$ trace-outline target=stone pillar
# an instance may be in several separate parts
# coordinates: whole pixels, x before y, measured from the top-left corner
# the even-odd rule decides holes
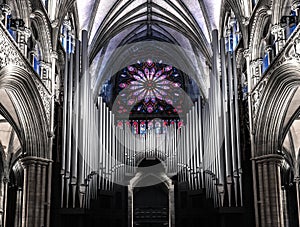
[[[300,190],[299,192],[300,188],[299,189],[300,181],[300,177],[297,177],[294,179],[296,186],[297,202],[298,217],[299,227],[300,227]]]
[[[7,202],[8,198],[7,196],[9,179],[7,175],[6,177],[4,177],[2,181],[3,187],[3,227],[6,227],[7,211]]]
[[[259,178],[258,184],[260,211],[260,227],[283,227],[282,219],[281,186],[280,166],[282,160],[282,156],[273,154],[275,155],[267,155],[260,157],[256,158],[256,161],[258,169],[258,180]]]
[[[2,16],[4,17],[3,20],[4,18],[4,23],[3,23],[6,28],[8,27],[8,23],[7,16],[11,14],[11,11],[10,6],[4,3],[0,5],[0,8],[2,12]]]
[[[21,227],[22,213],[22,189],[20,186],[17,190],[16,204],[16,208],[15,219],[14,227]]]
[[[258,59],[257,62],[257,66],[259,67],[257,67],[259,78],[258,76],[258,80],[261,78],[263,73],[262,74],[263,66],[263,59]]]
[[[252,87],[252,83],[250,77],[251,79],[251,61],[250,63],[251,58],[250,60],[251,55],[249,49],[247,49],[243,51],[243,54],[246,61],[247,75],[247,79],[248,91],[250,94]]]
[[[283,226],[289,226],[288,210],[287,205],[286,189],[283,185],[282,189],[281,194],[282,192],[282,200],[283,216]]]
[[[275,36],[275,54],[277,55],[282,49],[285,44],[285,33],[283,28],[279,25],[273,25],[271,30],[271,34]]]
[[[273,51],[272,46],[268,45],[267,47],[266,45],[265,52],[268,56],[268,64],[270,67],[271,62],[272,63],[274,56],[273,55]]]
[[[34,47],[31,51],[30,49],[29,56],[29,61],[31,64],[34,69],[34,59],[36,55],[37,57],[37,51]]]
[[[45,219],[44,208],[46,200],[45,187],[46,189],[46,169],[50,162],[49,160],[35,157],[26,157],[21,160],[24,170],[24,183],[23,187],[24,191],[23,196],[23,202],[22,227],[38,227],[45,226]]]

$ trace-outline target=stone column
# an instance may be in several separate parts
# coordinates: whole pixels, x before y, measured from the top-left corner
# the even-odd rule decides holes
[[[15,220],[14,227],[21,227],[22,213],[22,189],[20,186],[17,190],[16,207]]]
[[[287,206],[286,188],[283,185],[282,187],[282,192],[281,190],[282,196],[282,200],[283,216],[283,226],[289,226],[289,220],[287,210],[288,209]]]
[[[251,77],[251,61],[250,63],[251,58],[250,60],[251,55],[249,49],[247,49],[243,51],[243,54],[246,61],[247,74],[247,78],[248,92],[250,93],[252,89],[252,83],[250,79]]]
[[[300,227],[300,193],[299,188],[300,190],[299,186],[300,182],[300,177],[297,177],[294,179],[296,186],[297,202],[298,217],[299,227]]]
[[[7,176],[5,177],[4,177],[2,181],[3,187],[3,227],[6,227],[7,209],[7,199],[8,199],[7,195],[8,189],[9,177]]]
[[[29,61],[31,64],[34,69],[34,59],[36,55],[37,57],[37,50],[33,47],[31,51],[30,49],[29,56]]]
[[[38,227],[45,226],[45,219],[44,208],[46,200],[45,190],[46,186],[46,169],[50,162],[49,160],[36,157],[26,157],[21,160],[24,170],[24,183],[23,187],[24,191],[23,196],[23,202],[22,227]]]
[[[271,64],[274,57],[273,55],[273,51],[272,46],[268,45],[267,47],[266,45],[265,52],[268,56],[268,64],[270,67],[270,63]]]
[[[282,160],[282,156],[273,154],[256,158],[256,162],[258,167],[258,180],[259,178],[258,187],[259,194],[260,202],[259,200],[260,206],[260,227],[283,227],[282,219],[281,186],[280,166]]]
[[[279,25],[273,25],[271,30],[271,34],[275,36],[275,54],[277,55],[282,49],[285,44],[285,33],[283,28]]]
[[[261,58],[257,60],[257,64],[258,68],[257,66],[258,73],[257,73],[259,77],[258,76],[258,80],[261,78],[263,73],[262,74],[263,66],[262,68],[263,64],[263,58],[262,60]]]
[[[4,21],[4,25],[7,29],[8,25],[8,23],[7,16],[11,14],[11,11],[10,6],[4,3],[0,5],[0,8],[2,12],[2,15],[4,18],[3,17]]]

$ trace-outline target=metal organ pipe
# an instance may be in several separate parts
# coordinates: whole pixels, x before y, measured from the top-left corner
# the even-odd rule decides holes
[[[236,54],[237,53],[233,52],[233,70],[234,90],[234,97],[235,115],[235,119],[236,125],[235,123],[236,128],[235,133],[236,131],[236,149],[237,157],[238,179],[239,183],[240,195],[241,206],[243,206],[243,202],[242,185],[242,170],[240,148],[240,125],[239,118],[238,99],[239,96],[238,91],[238,75],[237,71]]]
[[[179,129],[179,124],[176,120],[160,121],[160,134],[156,127],[157,119],[153,124],[153,130],[148,121],[122,121],[122,124],[118,124],[117,118],[109,109],[102,97],[97,97],[97,104],[94,103],[90,77],[88,73],[88,63],[85,57],[87,53],[87,34],[83,33],[82,66],[82,77],[79,84],[79,68],[75,67],[74,82],[75,93],[73,106],[72,94],[73,82],[72,76],[64,75],[68,80],[68,86],[72,90],[67,90],[65,98],[69,98],[69,104],[66,108],[71,113],[73,109],[75,113],[80,112],[79,120],[73,115],[65,116],[63,134],[67,131],[74,133],[74,137],[70,138],[71,134],[68,135],[64,152],[63,178],[67,181],[62,185],[69,186],[69,181],[65,176],[71,173],[72,179],[72,203],[75,207],[75,194],[76,184],[80,186],[79,190],[81,194],[80,203],[82,208],[84,203],[87,209],[90,205],[90,199],[95,199],[97,195],[97,189],[106,190],[113,190],[116,183],[122,181],[126,175],[131,176],[135,173],[138,162],[144,158],[153,158],[166,159],[167,170],[168,174],[175,174],[178,169],[178,183],[185,182],[190,190],[198,190],[206,187],[207,198],[213,198],[215,206],[222,206],[224,201],[220,201],[220,190],[225,180],[223,176],[227,177],[229,201],[232,172],[237,174],[235,181],[235,202],[242,200],[241,189],[241,182],[240,173],[241,165],[239,143],[238,127],[238,113],[237,76],[234,70],[236,62],[228,55],[227,62],[225,58],[224,39],[221,40],[221,51],[219,55],[217,34],[214,34],[214,51],[213,68],[211,72],[211,83],[209,91],[209,98],[205,104],[200,96],[186,115],[183,125]],[[220,84],[219,71],[217,66],[220,54],[222,62],[222,84]],[[62,198],[67,199],[69,195],[67,188],[62,188]],[[76,66],[79,64],[79,50],[76,49]],[[142,134],[142,124],[147,125],[146,133]],[[72,59],[69,72],[72,72]],[[80,86],[80,94],[76,92]],[[68,203],[64,200],[61,205]],[[224,142],[225,148],[220,145]],[[226,169],[224,175],[223,167]],[[228,74],[226,66],[228,64]]]
[[[65,158],[67,146],[67,121],[68,101],[68,64],[69,66],[68,59],[68,53],[66,53],[65,58],[65,63],[64,82],[64,92],[63,111],[63,121],[62,144],[62,148],[61,173],[61,179],[62,183],[61,192],[61,207],[63,207],[64,201],[64,195],[65,175]]]
[[[81,128],[80,139],[81,144],[80,148],[81,156],[78,172],[80,199],[80,207],[84,207],[85,187],[85,165],[86,141],[87,113],[87,105],[88,101],[87,92],[88,85],[87,81],[88,73],[88,59],[86,58],[87,54],[88,42],[88,35],[87,31],[83,31],[82,34],[82,44],[81,63],[82,75],[80,83],[81,83],[81,93],[80,91],[81,99],[81,108],[80,112],[81,116]]]
[[[228,90],[227,83],[227,72],[226,68],[225,51],[225,43],[224,38],[221,38],[221,48],[222,76],[222,80],[223,100],[223,108],[224,132],[225,152],[225,156],[226,172],[228,192],[228,196],[229,206],[231,206],[231,165],[232,167],[231,159],[231,155],[229,151],[229,141],[228,137],[229,133],[228,112],[228,105],[227,88]]]
[[[75,208],[76,189],[77,181],[77,159],[78,155],[79,139],[79,112],[80,92],[80,82],[79,84],[80,76],[80,41],[76,40],[75,61],[75,68],[74,89],[74,105],[73,126],[73,132],[74,130],[73,142],[74,146],[72,150],[72,170],[71,168],[72,177],[71,181],[72,187],[72,200],[73,208]]]
[[[100,95],[98,98],[98,125],[97,123],[98,127],[98,150],[97,148],[98,156],[98,172],[99,178],[98,185],[98,189],[101,189],[101,185],[102,171],[102,152],[103,154],[102,147],[102,131],[103,121],[102,117],[103,111],[102,98]]]
[[[202,100],[200,96],[198,99],[199,100],[197,103],[197,113],[198,111],[197,119],[198,117],[197,123],[198,121],[197,128],[197,138],[199,138],[198,147],[198,148],[199,159],[197,159],[197,168],[199,168],[200,173],[199,172],[197,175],[199,176],[199,174],[200,174],[200,180],[201,180],[200,182],[201,188],[204,188],[203,173],[203,132],[202,134],[203,129],[202,112]]]
[[[227,59],[228,67],[228,74],[229,94],[229,103],[230,123],[230,129],[231,155],[231,159],[233,175],[233,182],[235,189],[235,202],[237,207],[237,201],[238,193],[237,195],[238,190],[237,183],[237,179],[236,175],[238,170],[237,171],[236,159],[236,155],[235,130],[235,113],[233,95],[233,85],[232,66],[232,58],[230,53],[227,54],[228,61]]]
[[[67,142],[66,161],[66,168],[65,172],[66,184],[66,208],[68,208],[69,204],[69,192],[70,182],[71,162],[72,142],[72,111],[73,105],[72,107],[73,99],[73,55],[71,52],[70,57],[68,81],[68,119],[67,123],[68,127]]]
[[[224,183],[224,179],[223,166],[221,158],[221,145],[223,142],[223,137],[221,120],[222,114],[222,98],[220,80],[220,71],[219,67],[220,59],[219,49],[220,49],[219,43],[218,32],[217,30],[214,30],[212,34],[213,44],[213,74],[215,79],[216,89],[216,98],[215,96],[216,104],[216,150],[218,158],[218,166],[217,164],[218,172],[218,183],[221,187]]]

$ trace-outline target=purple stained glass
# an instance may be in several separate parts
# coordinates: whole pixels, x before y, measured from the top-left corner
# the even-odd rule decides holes
[[[118,113],[123,112],[125,108],[121,109],[121,106],[128,106],[127,109],[131,109],[131,113],[142,113],[146,114],[157,113],[177,114],[184,102],[182,91],[183,93],[184,76],[173,66],[160,63],[156,63],[151,60],[147,60],[145,63],[138,62],[137,64],[129,66],[122,70],[122,71],[117,78],[118,94],[121,93],[121,97],[118,101],[119,107]],[[176,107],[180,105],[180,108]]]

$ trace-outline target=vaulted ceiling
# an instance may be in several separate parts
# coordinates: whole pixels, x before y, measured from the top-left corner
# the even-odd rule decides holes
[[[77,6],[79,19],[80,29],[88,31],[90,73],[95,97],[105,82],[121,69],[138,61],[144,61],[148,59],[156,60],[160,60],[165,63],[172,65],[181,70],[194,79],[205,97],[207,97],[209,84],[209,71],[207,67],[212,64],[212,31],[219,28],[220,14],[221,10],[222,0],[109,0],[77,0]]]
[[[121,0],[84,0],[77,0],[77,4],[81,29],[89,30],[90,56],[91,61],[96,56],[98,52],[114,38],[114,44],[118,46],[142,40],[157,40],[177,44],[181,46],[191,45],[192,47],[198,49],[207,59],[211,54],[210,46],[211,38],[211,31],[218,28],[221,3],[221,0]]]

